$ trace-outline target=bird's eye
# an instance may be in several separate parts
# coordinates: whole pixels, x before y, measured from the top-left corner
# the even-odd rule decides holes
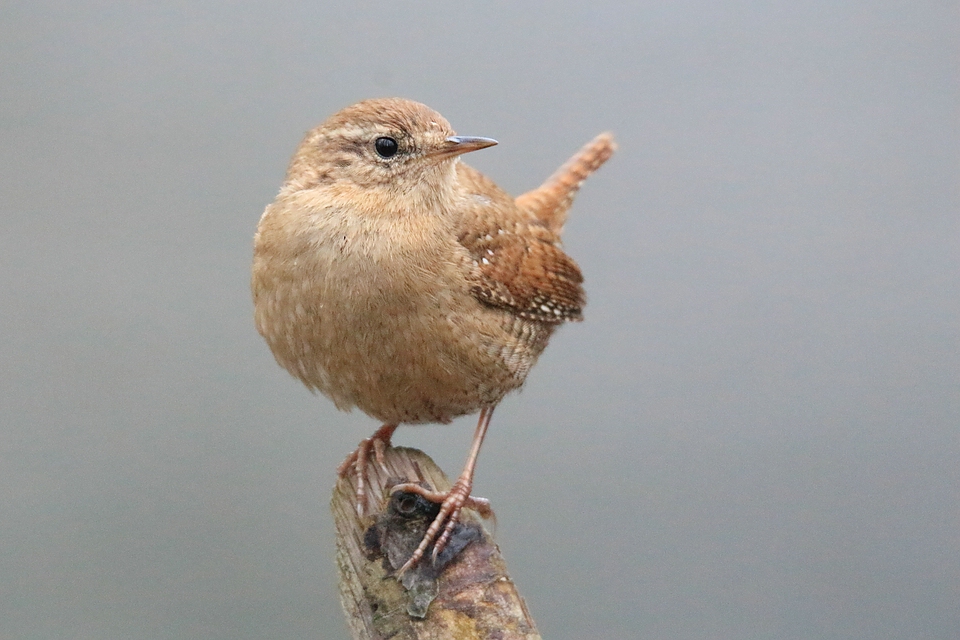
[[[395,155],[398,151],[398,144],[396,140],[390,137],[380,137],[375,140],[375,149],[378,155],[383,158],[389,158]]]

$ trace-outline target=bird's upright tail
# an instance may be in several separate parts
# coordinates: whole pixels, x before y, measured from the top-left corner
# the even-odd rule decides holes
[[[612,134],[606,132],[597,136],[583,147],[565,163],[539,187],[516,198],[517,206],[543,222],[546,226],[559,235],[566,220],[567,213],[582,183],[612,156],[617,147]]]

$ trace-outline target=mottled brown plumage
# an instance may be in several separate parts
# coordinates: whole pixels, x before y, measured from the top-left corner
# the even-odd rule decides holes
[[[585,300],[580,269],[559,245],[566,213],[580,184],[610,156],[616,146],[608,133],[597,137],[537,189],[514,200],[483,175],[459,161],[460,154],[496,144],[492,139],[457,137],[444,118],[422,104],[400,99],[364,101],[340,111],[307,135],[291,161],[280,194],[265,211],[256,234],[252,283],[257,327],[279,363],[310,388],[324,393],[341,409],[359,408],[385,425],[345,461],[340,473],[357,472],[361,507],[364,503],[363,478],[371,449],[378,455],[400,423],[448,422],[459,415],[482,412],[467,465],[449,494],[434,494],[417,487],[401,486],[443,503],[441,513],[407,566],[416,562],[435,539],[434,553],[441,549],[464,504],[487,510],[486,501],[470,497],[473,469],[492,411],[505,394],[521,386],[555,328],[564,321],[580,319]]]

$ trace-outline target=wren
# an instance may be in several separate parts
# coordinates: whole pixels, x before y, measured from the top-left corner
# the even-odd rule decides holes
[[[582,182],[611,156],[616,147],[611,134],[601,134],[579,151],[539,187],[514,199],[459,158],[462,154],[498,144],[490,138],[458,136],[442,116],[421,103],[393,98],[362,101],[344,109],[307,134],[291,160],[280,192],[263,214],[255,237],[252,283],[256,325],[279,364],[311,389],[322,392],[341,410],[358,408],[384,425],[344,461],[338,473],[357,475],[358,510],[364,512],[366,470],[372,453],[379,460],[399,424],[442,423],[479,411],[479,420],[464,470],[448,492],[433,492],[411,483],[395,486],[394,491],[415,492],[442,507],[401,573],[418,562],[433,543],[433,558],[443,549],[465,505],[489,513],[488,501],[470,496],[476,460],[494,408],[506,394],[520,387],[558,325],[579,320],[586,301],[579,267],[561,248],[560,239],[567,212]]]

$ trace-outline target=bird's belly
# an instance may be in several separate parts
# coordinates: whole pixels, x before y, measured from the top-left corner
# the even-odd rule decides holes
[[[357,408],[385,423],[445,422],[498,402],[507,393],[520,386],[546,342],[547,329],[481,305],[475,298],[442,282],[415,290],[402,287],[379,287],[369,273],[361,294],[355,283],[326,281],[324,286],[309,287],[292,283],[267,293],[258,304],[258,325],[279,363],[308,386],[328,395],[340,409]]]

